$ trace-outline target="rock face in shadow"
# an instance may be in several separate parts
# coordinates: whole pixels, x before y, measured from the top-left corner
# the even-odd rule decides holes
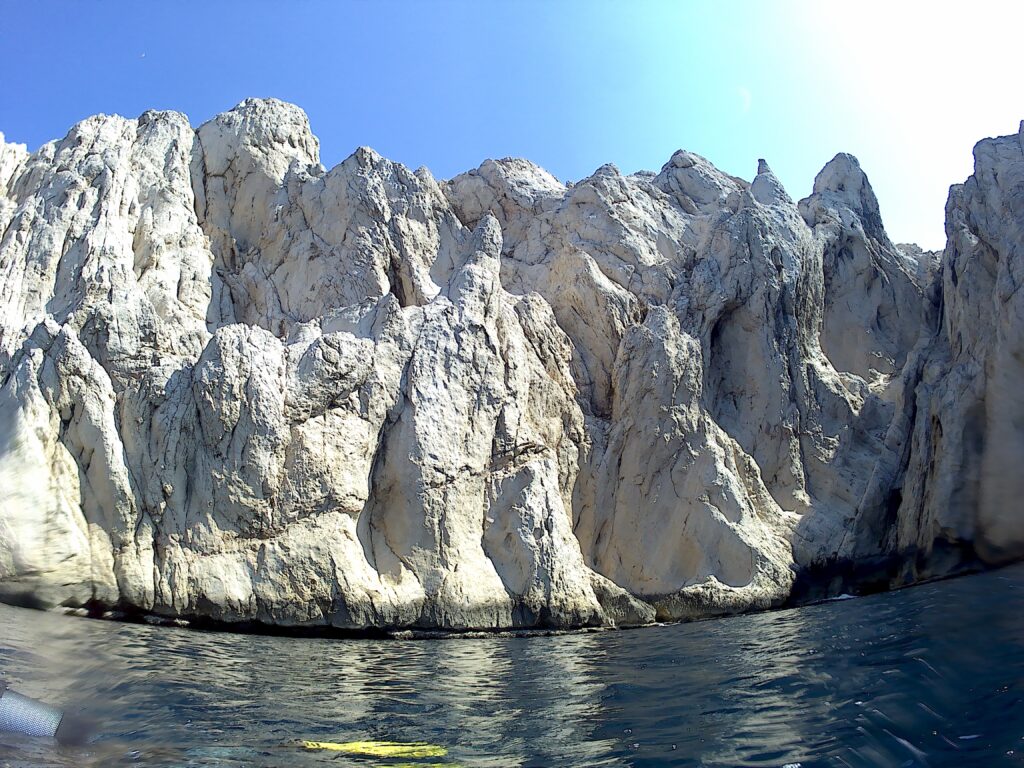
[[[888,586],[1024,554],[1024,517],[1015,512],[1024,446],[1022,250],[1024,241],[1024,158],[1019,135],[978,144],[975,176],[951,191],[943,256],[889,241],[868,178],[851,155],[838,155],[817,177],[811,197],[795,203],[763,160],[752,183],[723,174],[699,155],[678,151],[659,173],[622,174],[610,164],[571,186],[524,160],[499,159],[443,183],[362,149],[328,172],[302,110],[275,100],[248,100],[196,130],[177,112],[88,119],[34,153],[0,143],[0,598],[42,605],[114,607],[176,617],[338,629],[622,626],[772,607],[792,598],[863,586]]]

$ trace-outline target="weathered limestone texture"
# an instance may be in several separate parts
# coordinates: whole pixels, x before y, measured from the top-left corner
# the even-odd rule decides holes
[[[851,155],[839,155],[816,177],[812,195],[796,204],[763,160],[752,183],[728,176],[697,155],[679,150],[660,172],[624,176],[611,164],[571,186],[524,160],[501,159],[442,183],[362,148],[327,172],[303,111],[275,100],[248,100],[195,130],[181,113],[147,112],[138,119],[93,116],[34,153],[0,142],[0,598],[42,605],[112,607],[173,617],[340,629],[622,626],[772,607],[792,598],[869,585],[888,586],[1024,555],[1023,472],[1024,276],[1024,158],[1021,135],[979,143],[974,177],[950,191],[944,255],[889,241],[868,178]]]

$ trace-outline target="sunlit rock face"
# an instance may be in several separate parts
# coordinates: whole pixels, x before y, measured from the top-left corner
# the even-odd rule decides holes
[[[950,193],[944,257],[889,241],[868,179],[853,157],[839,154],[816,178],[812,195],[796,204],[763,160],[752,183],[724,174],[698,155],[679,150],[659,172],[624,176],[611,164],[570,186],[524,160],[499,160],[442,183],[362,149],[328,172],[302,110],[276,100],[248,100],[196,130],[177,112],[88,119],[34,153],[0,142],[0,597],[41,605],[106,606],[176,617],[344,629],[622,626],[771,607],[805,594],[947,573],[977,559],[996,563],[1024,552],[1024,517],[1016,513],[1024,448],[1022,248],[1024,160],[1019,136],[979,143],[976,175]]]
[[[1024,279],[1024,123],[1019,134],[980,141],[974,148],[975,172],[964,184],[952,186],[946,206],[947,242],[940,269],[942,311],[937,331],[930,343],[913,404],[915,419],[907,472],[896,524],[887,532],[892,548],[916,553],[926,562],[920,567],[938,572],[968,546],[985,562],[1005,562],[1020,557],[1024,549],[1024,472],[1020,471],[1024,460],[1024,294],[1019,289]]]

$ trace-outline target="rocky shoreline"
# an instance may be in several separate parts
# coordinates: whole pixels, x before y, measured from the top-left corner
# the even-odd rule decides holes
[[[444,182],[361,149],[330,171],[319,165],[318,144],[301,109],[278,101],[250,99],[194,130],[181,113],[91,117],[35,152],[0,143],[0,600],[284,629],[454,631],[631,626],[765,609],[854,589],[884,589],[1018,559],[1024,551],[1023,478],[1015,469],[1024,455],[1024,297],[1016,290],[1023,278],[1024,152],[1020,133],[978,143],[973,177],[951,189],[946,209],[947,246],[941,254],[890,242],[867,177],[852,156],[839,154],[817,175],[811,196],[794,202],[763,160],[752,182],[728,176],[697,155],[679,150],[659,173],[622,174],[611,165],[568,185],[525,160],[497,160]]]

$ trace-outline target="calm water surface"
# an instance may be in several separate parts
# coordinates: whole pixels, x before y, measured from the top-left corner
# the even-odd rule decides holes
[[[87,748],[61,748],[48,741],[0,734],[0,766],[465,766],[995,766],[1024,764],[1024,566],[866,598],[730,619],[623,632],[554,637],[389,641],[300,639],[204,632],[93,621],[0,606],[0,671],[17,690],[51,702],[85,704],[102,725],[101,736]],[[425,741],[448,748],[448,757],[421,761],[366,759],[300,749],[296,739]]]

